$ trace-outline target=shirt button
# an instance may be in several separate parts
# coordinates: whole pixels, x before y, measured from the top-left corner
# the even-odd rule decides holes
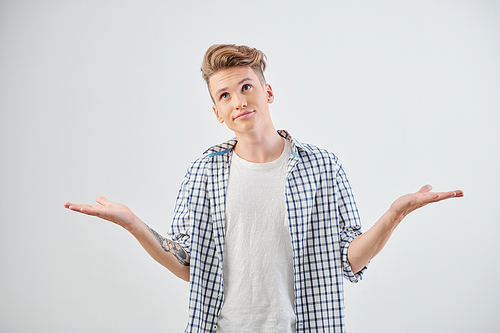
[[[214,325],[213,328],[215,330],[217,330],[217,325]]]
[[[217,299],[219,299],[223,298],[222,297],[221,293],[220,295],[219,293],[217,297],[219,298]]]

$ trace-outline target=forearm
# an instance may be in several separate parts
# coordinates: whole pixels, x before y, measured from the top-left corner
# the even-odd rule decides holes
[[[189,254],[178,244],[162,236],[140,220],[138,218],[137,221],[132,228],[128,230],[139,242],[146,251],[159,263],[168,269],[175,275],[184,280],[189,282],[190,266],[189,262],[190,260]]]
[[[406,216],[413,211],[422,207],[430,203],[438,202],[446,199],[462,197],[464,194],[462,190],[435,193],[431,192],[432,186],[426,184],[418,192],[405,195],[393,202],[389,209],[377,222],[376,224],[365,233],[355,238],[351,243],[348,249],[347,257],[352,269],[355,273],[359,272],[372,258],[380,252],[385,245],[395,229],[403,219]]]
[[[121,204],[111,202],[103,197],[97,197],[96,201],[100,205],[75,204],[67,202],[64,205],[65,208],[88,215],[97,217],[114,223],[124,228],[133,235],[153,258],[183,280],[189,281],[189,275],[190,271],[189,264],[189,256],[181,246],[161,236],[145,224],[127,207]]]
[[[347,256],[349,262],[354,273],[357,273],[365,267],[371,259],[372,259],[380,252],[387,242],[397,226],[401,221],[403,217],[395,213],[391,210],[388,210],[369,230],[355,238],[351,243],[348,249]]]

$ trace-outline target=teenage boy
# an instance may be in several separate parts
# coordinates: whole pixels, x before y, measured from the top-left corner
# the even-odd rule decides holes
[[[276,130],[270,116],[269,106],[275,98],[272,88],[265,80],[263,72],[266,66],[264,53],[254,48],[232,45],[214,45],[206,51],[202,66],[202,72],[214,104],[212,108],[217,119],[235,133],[234,139],[210,148],[189,167],[177,198],[173,221],[168,237],[163,237],[146,225],[125,206],[97,197],[98,206],[64,203],[66,208],[114,222],[132,233],[152,257],[180,278],[190,282],[190,315],[186,332],[345,332],[344,314],[343,277],[354,283],[360,279],[369,261],[382,249],[397,226],[409,213],[430,203],[464,195],[461,190],[433,194],[431,185],[423,186],[418,192],[400,197],[368,231],[362,234],[359,216],[347,177],[336,156],[328,151],[297,141],[286,131]]]

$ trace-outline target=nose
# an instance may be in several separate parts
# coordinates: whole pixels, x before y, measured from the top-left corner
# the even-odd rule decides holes
[[[236,94],[233,99],[234,101],[234,103],[235,109],[240,110],[238,109],[243,109],[247,107],[247,103],[245,98],[246,97],[240,94]]]

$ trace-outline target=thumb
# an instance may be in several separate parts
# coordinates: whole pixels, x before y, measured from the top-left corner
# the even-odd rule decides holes
[[[417,193],[426,193],[431,191],[433,187],[432,186],[427,184],[428,185],[424,185]]]
[[[101,196],[99,196],[94,200],[98,203],[104,206],[111,204],[112,203],[105,198]]]

